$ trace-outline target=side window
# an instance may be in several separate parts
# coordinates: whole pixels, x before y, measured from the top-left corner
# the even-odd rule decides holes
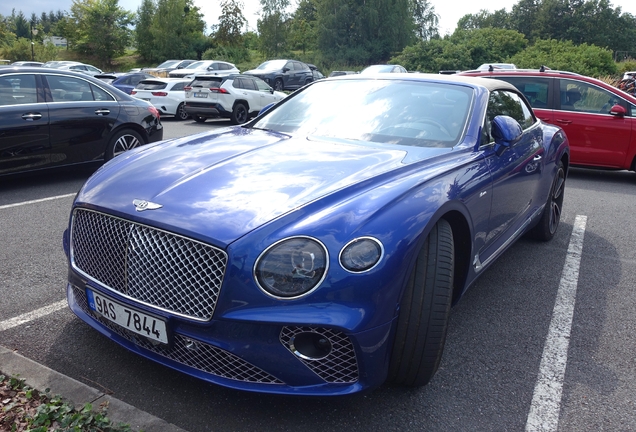
[[[5,75],[0,78],[0,106],[37,103],[37,92],[35,75]]]
[[[186,82],[177,82],[179,83],[175,83],[173,87],[172,87],[170,91],[183,91],[185,86],[188,83]]]
[[[51,91],[53,102],[86,101],[93,101],[94,100],[93,92],[91,87],[96,88],[86,81],[73,77],[49,75],[46,77]]]
[[[244,79],[243,81],[244,87],[245,89],[257,91],[258,90],[254,80],[250,79]]]
[[[243,81],[243,79],[241,78],[235,78],[233,81],[232,86],[235,88],[244,88]]]
[[[286,68],[293,71],[294,70],[293,61],[292,63],[291,61],[286,63],[285,68]]]
[[[94,100],[99,101],[112,101],[113,97],[105,91],[102,89],[92,84],[90,84],[93,94]]]
[[[482,144],[492,142],[491,127],[491,123],[494,118],[499,115],[505,115],[513,118],[521,125],[522,129],[526,129],[534,124],[535,120],[530,109],[518,94],[509,91],[499,90],[491,92],[488,104],[484,128],[484,136],[482,136]]]
[[[592,113],[599,113],[608,114],[613,105],[619,103],[620,98],[609,92],[603,89],[581,81],[560,79],[560,95],[561,109],[569,111]]]
[[[269,93],[271,89],[271,88],[268,84],[263,81],[259,79],[257,79],[253,81],[255,81],[257,86],[259,90],[260,91]]]
[[[498,79],[508,82],[516,87],[521,92],[522,92],[533,108],[548,108],[548,91],[550,80],[551,79],[531,77],[499,77]]]

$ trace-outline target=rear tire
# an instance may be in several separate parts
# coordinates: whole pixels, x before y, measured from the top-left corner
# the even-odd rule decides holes
[[[550,192],[547,202],[537,225],[532,229],[531,233],[534,238],[541,241],[549,241],[554,237],[560,222],[562,210],[562,206],[564,197],[565,179],[565,171],[563,163],[560,160],[557,165],[557,171]]]
[[[185,103],[181,103],[177,108],[175,116],[177,119],[182,121],[186,120],[189,116],[189,114],[185,111],[184,104]]]
[[[145,143],[143,139],[138,133],[131,129],[122,129],[115,134],[111,139],[105,153],[105,159],[109,160],[127,151],[137,147]]]
[[[452,298],[454,269],[454,246],[452,228],[446,220],[441,218],[433,228],[418,255],[415,267],[410,276],[400,304],[400,309],[389,369],[388,382],[408,386],[417,387],[425,385],[431,380],[438,368],[443,352]]]
[[[249,115],[247,107],[242,103],[235,104],[230,120],[232,124],[242,124],[248,121]]]

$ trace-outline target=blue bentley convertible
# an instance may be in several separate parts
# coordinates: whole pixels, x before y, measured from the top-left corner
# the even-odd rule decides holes
[[[434,376],[442,356],[450,308],[483,271],[523,234],[550,241],[559,225],[569,162],[568,140],[560,128],[538,121],[523,95],[508,83],[491,79],[420,74],[347,75],[318,81],[297,91],[249,123],[141,147],[111,160],[88,180],[75,199],[63,243],[69,261],[68,302],[74,313],[102,334],[126,348],[156,362],[213,383],[242,390],[295,395],[342,395],[376,387],[386,382],[408,386],[423,386]]]

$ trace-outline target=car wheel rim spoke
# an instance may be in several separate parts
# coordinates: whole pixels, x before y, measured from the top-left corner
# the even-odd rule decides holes
[[[114,155],[116,156],[127,151],[136,147],[139,145],[139,141],[133,136],[129,135],[124,135],[117,140],[114,149]]]
[[[563,192],[565,182],[563,172],[559,171],[557,179],[557,182],[555,186],[555,190],[553,199],[555,199],[555,200],[559,198]]]

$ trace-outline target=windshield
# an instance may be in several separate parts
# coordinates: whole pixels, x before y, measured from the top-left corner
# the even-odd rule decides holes
[[[203,67],[203,66],[208,63],[204,61],[197,61],[187,66],[185,69],[195,69]]]
[[[267,61],[258,66],[257,70],[267,70],[282,69],[285,65],[287,62],[287,60],[270,60],[272,61]]]
[[[355,80],[330,80],[316,82],[266,113],[253,127],[300,135],[424,147],[453,147],[462,139],[472,103],[473,89],[465,85],[416,81],[359,79]]]
[[[394,66],[392,65],[373,65],[375,66],[370,66],[364,69],[361,73],[387,73],[392,71]]]
[[[157,66],[157,68],[167,68],[177,64],[180,61],[178,60],[168,60],[164,62]]]

